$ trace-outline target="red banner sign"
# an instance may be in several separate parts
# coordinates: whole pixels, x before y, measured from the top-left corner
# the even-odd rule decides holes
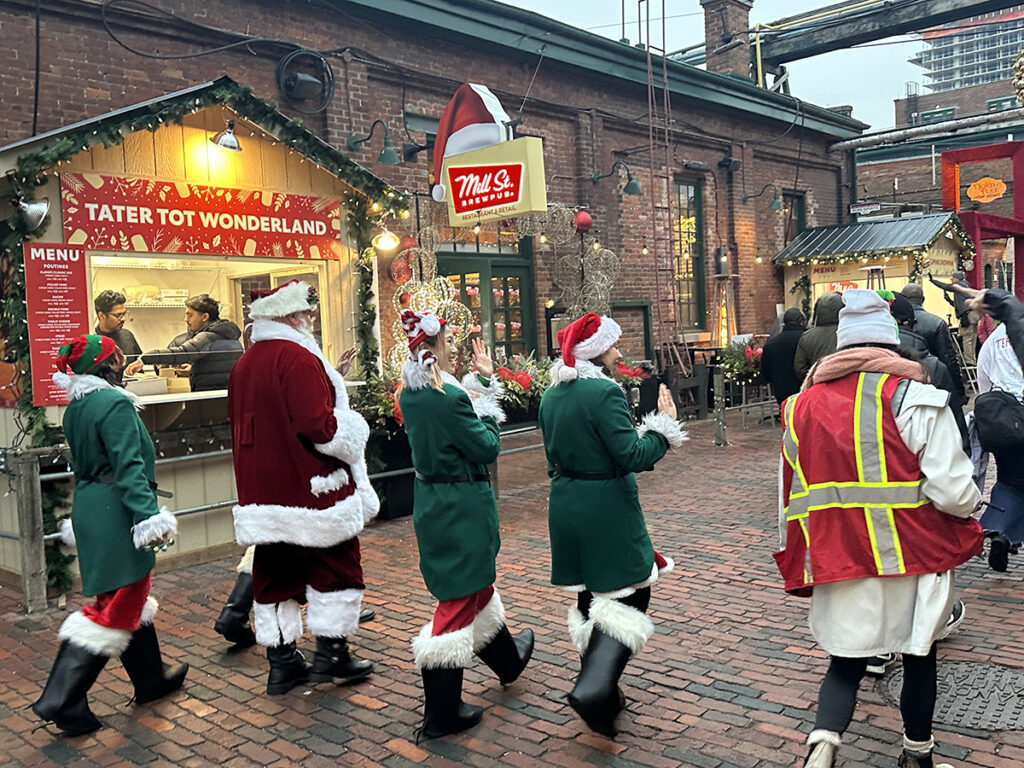
[[[447,167],[448,185],[451,190],[454,209],[457,214],[488,210],[496,207],[515,206],[520,202],[522,191],[523,163],[507,163],[505,164]]]
[[[65,241],[89,249],[165,253],[230,255],[281,258],[336,260],[341,256],[340,206],[337,200],[272,192],[216,187],[124,177],[68,173],[61,176]]]
[[[89,308],[85,248],[80,245],[56,244],[25,242],[25,266],[27,313],[34,406],[67,404],[65,392],[52,382],[51,377],[56,370],[55,360],[58,348],[75,336],[89,332]]]

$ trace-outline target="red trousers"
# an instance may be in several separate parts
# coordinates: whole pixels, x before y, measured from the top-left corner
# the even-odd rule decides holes
[[[300,603],[306,603],[306,585],[321,593],[331,593],[349,589],[364,589],[363,574],[360,561],[360,551],[358,537],[333,546],[322,548],[313,548],[284,543],[261,545],[255,547],[252,572],[255,602],[266,604],[278,603],[293,600]]]
[[[493,584],[483,589],[465,597],[451,600],[440,601],[435,610],[433,621],[432,635],[436,636],[453,632],[470,626],[490,600],[494,592]]]
[[[134,583],[120,588],[115,591],[98,595],[93,604],[82,607],[81,614],[95,624],[108,628],[133,632],[139,628],[141,615],[150,591],[151,573],[147,573],[144,577]]]

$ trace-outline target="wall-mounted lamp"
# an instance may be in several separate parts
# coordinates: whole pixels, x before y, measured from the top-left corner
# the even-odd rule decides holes
[[[743,195],[743,202],[745,203],[752,199],[759,197],[765,193],[770,187],[773,191],[773,198],[769,206],[772,210],[779,211],[783,210],[783,205],[779,197],[778,190],[774,184],[769,183],[764,186],[760,192],[754,195]]]
[[[401,160],[391,144],[389,132],[386,122],[380,119],[376,119],[372,124],[369,134],[361,139],[354,134],[350,135],[347,140],[347,145],[350,151],[356,151],[361,144],[371,139],[377,125],[383,126],[384,134],[384,143],[383,148],[377,159],[381,164],[398,164]]]
[[[397,248],[400,242],[398,236],[391,232],[387,228],[372,238],[372,244],[375,249],[381,252],[390,252]]]
[[[607,174],[603,175],[595,171],[592,176],[592,180],[595,184],[600,180],[614,175],[616,167],[620,166],[627,172],[627,181],[623,190],[628,195],[638,195],[642,194],[642,188],[640,183],[635,179],[627,165],[621,161],[616,161],[613,165],[611,171]]]
[[[720,160],[717,164],[718,167],[730,173],[737,171],[740,167],[742,163],[742,159],[727,155]]]
[[[226,120],[226,128],[210,138],[210,142],[224,149],[235,152],[241,152],[242,148],[240,143],[234,132],[234,120]]]
[[[428,142],[427,144],[419,145],[412,143],[403,143],[402,148],[402,161],[408,163],[413,163],[417,161],[417,156],[419,152],[429,149],[433,146],[433,142]]]
[[[49,202],[48,198],[26,202],[20,190],[11,201],[12,205],[18,213],[27,233],[33,232],[39,228],[49,211]]]

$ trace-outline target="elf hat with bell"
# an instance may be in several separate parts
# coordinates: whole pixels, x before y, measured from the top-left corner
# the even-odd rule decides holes
[[[401,323],[407,336],[410,350],[413,350],[429,337],[436,336],[447,322],[444,318],[440,318],[427,311],[419,313],[407,308],[401,314]]]
[[[606,316],[600,316],[595,313],[588,313],[564,328],[557,333],[557,341],[562,352],[563,365],[557,374],[560,381],[571,381],[577,378],[576,359],[591,360],[598,357],[612,347],[621,336],[621,328],[616,321]]]
[[[441,116],[434,144],[434,176],[435,184],[432,189],[432,198],[443,203],[446,193],[442,171],[444,158],[507,141],[510,136],[509,118],[498,100],[486,86],[466,83],[458,88]]]
[[[69,342],[59,347],[56,366],[61,373],[66,373],[69,368],[74,374],[86,374],[93,373],[100,368],[102,364],[117,352],[117,346],[113,339],[105,336],[90,334],[77,336]]]
[[[297,312],[315,309],[318,305],[318,300],[315,288],[306,283],[297,280],[293,280],[270,290],[253,290],[250,294],[251,303],[249,309],[249,317],[255,319],[270,319],[281,318]]]

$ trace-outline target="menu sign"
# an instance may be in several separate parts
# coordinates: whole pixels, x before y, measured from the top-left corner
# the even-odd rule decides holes
[[[33,394],[33,404],[37,406],[67,404],[65,392],[54,384],[51,377],[56,370],[55,360],[58,348],[75,336],[89,332],[89,304],[86,277],[85,248],[80,245],[55,244],[27,242],[25,246],[25,265],[27,312]]]
[[[278,192],[228,188],[86,173],[68,173],[60,175],[65,241],[93,250],[137,251],[159,253],[227,255],[299,259],[336,260],[342,255],[340,205],[336,199],[286,194]]]
[[[442,170],[448,204],[449,223],[453,226],[471,226],[479,222],[511,218],[529,213],[546,211],[547,207],[542,141],[535,137],[524,137],[445,158]]]

